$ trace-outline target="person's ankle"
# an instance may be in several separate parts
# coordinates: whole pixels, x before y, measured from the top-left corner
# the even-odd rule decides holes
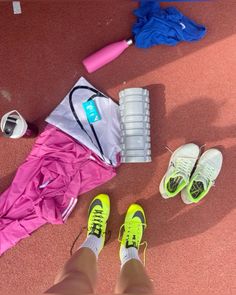
[[[91,234],[89,235],[88,235],[86,239],[83,243],[79,248],[79,249],[84,248],[89,248],[95,254],[97,258],[103,247],[103,238],[101,237],[99,238],[95,235]]]
[[[133,259],[137,260],[141,262],[141,259],[139,258],[138,249],[134,247],[131,247],[127,248],[126,246],[122,245],[121,244],[120,253],[121,266],[122,268],[124,264]]]

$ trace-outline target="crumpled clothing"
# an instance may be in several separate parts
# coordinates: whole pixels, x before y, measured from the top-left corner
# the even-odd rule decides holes
[[[135,41],[135,45],[140,48],[148,48],[155,45],[165,44],[166,45],[175,45],[182,41],[187,41],[189,42],[196,41],[204,37],[206,33],[206,27],[197,23],[185,16],[175,7],[161,8],[159,2],[155,0],[141,0],[139,8],[134,10],[135,17],[137,15],[137,20],[132,29]]]
[[[50,124],[49,123],[45,129],[38,138],[30,154],[24,163],[19,167],[11,185],[5,192],[0,195],[0,255],[19,241],[24,238],[29,236],[34,230],[47,223],[60,224],[64,223],[76,204],[77,196],[90,190],[104,183],[112,178],[116,175],[114,168],[105,164],[97,155],[74,139]]]

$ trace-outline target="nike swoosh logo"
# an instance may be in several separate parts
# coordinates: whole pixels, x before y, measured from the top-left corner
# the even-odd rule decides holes
[[[138,217],[140,219],[143,224],[145,224],[145,221],[143,213],[140,211],[136,211],[134,215],[133,214],[133,218],[136,217]]]
[[[183,30],[186,28],[186,27],[181,21],[180,24]]]
[[[102,208],[103,208],[102,202],[98,199],[94,200],[90,206],[89,211],[89,216],[94,207],[98,205],[99,206]]]

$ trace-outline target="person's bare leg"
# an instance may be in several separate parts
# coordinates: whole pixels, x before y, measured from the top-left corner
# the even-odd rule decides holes
[[[109,196],[104,194],[100,194],[92,200],[89,208],[88,221],[88,228],[87,237],[83,244],[81,245],[79,250],[73,255],[65,265],[61,273],[57,277],[55,281],[55,285],[45,292],[46,294],[63,295],[75,295],[93,293],[96,280],[97,266],[96,264],[98,256],[104,246],[107,222],[110,212],[110,203]]]
[[[143,234],[146,227],[147,227],[145,214],[143,209],[140,205],[136,204],[132,204],[128,209],[126,214],[124,223],[121,228],[122,232],[123,231],[121,240],[119,236],[119,241],[121,242],[120,251],[121,268],[121,272],[116,286],[116,293],[121,294],[130,293],[128,294],[153,293],[153,287],[151,282],[139,257],[138,250],[140,246],[142,239]]]
[[[68,260],[63,269],[58,275],[55,280],[55,285],[45,292],[46,294],[71,295],[86,294],[93,293],[95,285],[96,279],[97,268],[96,263],[97,265],[97,260],[96,256],[93,251],[88,248],[81,248],[74,253],[72,257]]]
[[[115,292],[118,294],[123,294],[127,293],[131,294],[150,293],[148,294],[153,293],[153,286],[147,274],[143,265],[139,260],[135,259],[130,259],[132,260],[127,261],[123,266],[118,280]]]

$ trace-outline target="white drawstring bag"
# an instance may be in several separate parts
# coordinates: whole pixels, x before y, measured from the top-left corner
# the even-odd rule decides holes
[[[86,146],[100,157],[107,165],[118,166],[117,155],[121,152],[120,145],[121,138],[119,105],[91,85],[85,78],[81,77],[62,101],[46,119],[46,122],[50,123],[71,136]]]

